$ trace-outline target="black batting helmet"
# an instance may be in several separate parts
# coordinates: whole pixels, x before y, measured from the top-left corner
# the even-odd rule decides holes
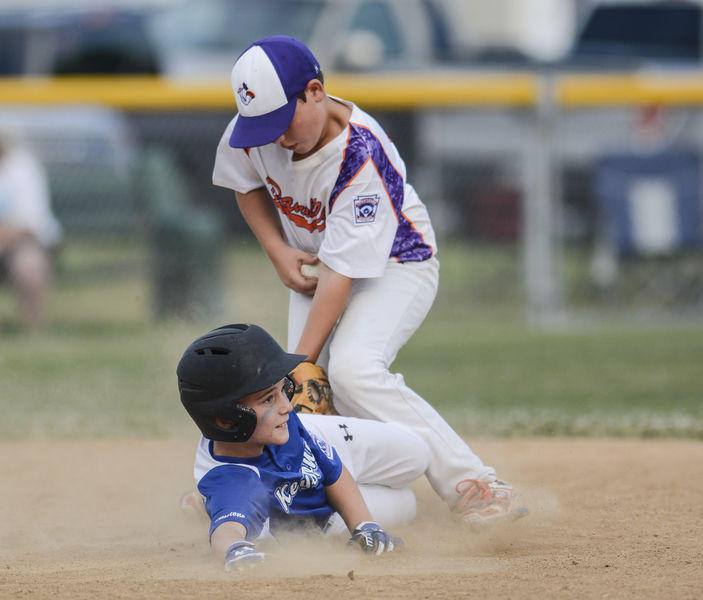
[[[286,353],[266,331],[256,325],[244,324],[233,324],[219,327],[198,338],[188,346],[177,366],[178,384],[182,403],[205,437],[212,440],[230,442],[242,442],[248,440],[256,427],[256,415],[253,410],[237,404],[243,397],[271,386],[285,377],[298,364],[307,356]],[[215,421],[217,417],[234,422],[234,427],[226,429],[218,426]]]

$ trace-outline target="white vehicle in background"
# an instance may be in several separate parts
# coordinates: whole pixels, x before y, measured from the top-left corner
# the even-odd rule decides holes
[[[450,50],[449,29],[440,5],[430,0],[255,0],[183,0],[164,9],[152,19],[151,33],[158,46],[163,74],[168,77],[228,79],[235,59],[252,41],[269,35],[286,34],[300,39],[308,45],[321,63],[323,70],[363,70],[423,67],[446,58]]]

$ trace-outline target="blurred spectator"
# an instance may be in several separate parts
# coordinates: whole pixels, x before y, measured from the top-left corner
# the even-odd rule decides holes
[[[0,131],[0,279],[4,285],[8,283],[18,296],[21,322],[29,330],[39,330],[45,323],[45,300],[52,280],[54,255],[61,238],[61,228],[51,209],[48,181],[44,168],[31,152],[21,142],[18,136],[6,131]]]

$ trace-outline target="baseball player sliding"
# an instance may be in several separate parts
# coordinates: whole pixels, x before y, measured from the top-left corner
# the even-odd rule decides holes
[[[415,496],[407,485],[422,475],[429,461],[429,450],[418,436],[400,427],[376,421],[335,416],[295,414],[290,401],[296,388],[288,373],[307,357],[286,353],[265,330],[250,324],[235,324],[217,328],[197,338],[185,351],[177,367],[179,391],[182,403],[203,434],[196,452],[195,479],[210,519],[210,538],[213,551],[229,570],[264,561],[263,542],[282,529],[315,526],[332,535],[350,531],[349,545],[359,545],[366,553],[379,554],[393,550],[403,542],[383,528],[411,522],[416,513]]]
[[[343,415],[401,423],[425,441],[431,455],[426,475],[435,492],[467,523],[478,526],[524,514],[513,488],[498,479],[495,470],[482,462],[431,405],[406,385],[402,375],[389,371],[396,355],[425,319],[437,293],[439,268],[435,235],[425,206],[407,180],[405,164],[380,124],[354,104],[327,94],[319,64],[308,48],[294,37],[274,36],[255,41],[235,62],[231,80],[238,110],[218,144],[213,175],[213,184],[234,189],[240,210],[290,293],[288,336],[288,350],[308,357],[320,375],[327,371],[336,409]],[[310,266],[316,267],[316,276],[305,275]]]

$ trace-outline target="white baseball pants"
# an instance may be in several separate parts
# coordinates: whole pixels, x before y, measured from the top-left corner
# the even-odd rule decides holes
[[[403,376],[389,370],[398,352],[422,323],[434,301],[438,289],[439,262],[433,258],[420,263],[398,263],[390,260],[383,277],[354,280],[348,305],[321,353],[318,363],[327,369],[336,407],[340,414],[402,424],[422,438],[430,450],[430,462],[426,473],[429,483],[441,498],[452,507],[460,497],[454,486],[462,479],[495,480],[495,469],[484,464],[481,460],[432,406],[405,384]],[[292,353],[299,342],[313,298],[291,291],[289,307],[288,348]]]
[[[326,441],[334,447],[343,463],[356,481],[374,520],[386,529],[408,524],[415,518],[417,510],[416,497],[408,485],[424,474],[429,464],[429,449],[422,439],[402,426],[373,420],[338,416],[300,414],[300,419],[308,430]],[[331,535],[348,534],[347,526],[336,512],[327,524],[326,533]]]

